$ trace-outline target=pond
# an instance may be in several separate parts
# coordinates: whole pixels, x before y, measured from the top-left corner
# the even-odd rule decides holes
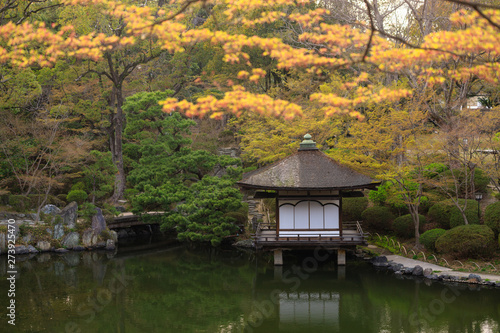
[[[30,257],[18,256],[16,266],[18,273],[15,283],[15,297],[8,297],[9,284],[5,256],[0,257],[0,273],[1,311],[0,332],[250,332],[438,332],[469,333],[500,332],[500,289],[480,289],[474,286],[445,284],[395,276],[385,270],[378,270],[362,260],[349,257],[347,266],[339,268],[327,252],[287,254],[284,268],[274,268],[270,256],[219,248],[191,247],[169,242],[161,242],[150,245],[133,244],[129,246],[121,246],[116,254],[89,252],[72,252],[64,254],[46,253]],[[11,299],[15,299],[15,326],[8,325],[7,308]]]

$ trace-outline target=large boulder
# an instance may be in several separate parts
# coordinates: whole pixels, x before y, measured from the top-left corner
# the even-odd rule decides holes
[[[49,242],[45,241],[39,241],[36,246],[40,251],[45,252],[50,250],[51,248],[51,244]]]
[[[375,266],[380,267],[387,267],[389,264],[387,258],[388,257],[382,256],[378,256],[373,258],[369,261]]]
[[[54,239],[59,239],[63,237],[64,235],[64,228],[62,224],[61,223],[54,225],[53,235],[52,235]]]
[[[115,250],[115,243],[112,239],[108,239],[106,242],[106,244],[105,249],[110,251]]]
[[[64,208],[63,209],[58,215],[62,218],[62,223],[68,227],[70,229],[75,227],[77,219],[77,213],[78,207],[77,202],[73,201]]]
[[[82,235],[82,242],[83,246],[88,247],[92,246],[92,241],[93,233],[92,229],[88,229],[84,231]]]
[[[0,253],[6,252],[7,250],[7,240],[6,233],[0,233]]]
[[[96,213],[92,218],[92,225],[91,227],[95,234],[97,235],[101,234],[102,231],[106,229],[106,222],[101,209],[96,207]]]
[[[412,275],[416,276],[420,276],[424,275],[424,271],[422,267],[419,265],[417,265],[413,268]]]
[[[61,209],[52,204],[46,204],[41,210],[42,213],[49,215],[54,215],[59,214],[61,213]]]
[[[80,238],[79,234],[76,232],[71,232],[65,236],[61,244],[65,247],[69,249],[71,249],[75,247],[79,244]]]

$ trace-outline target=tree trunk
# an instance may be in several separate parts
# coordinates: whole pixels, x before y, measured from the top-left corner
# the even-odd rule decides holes
[[[114,203],[123,198],[125,189],[125,177],[122,147],[122,137],[124,125],[124,118],[122,109],[123,99],[121,85],[113,86],[113,93],[115,97],[116,107],[116,111],[113,118],[113,131],[111,134],[110,143],[110,148],[113,155],[113,159],[114,163],[117,168],[117,173],[115,177],[115,187],[112,199]]]
[[[415,241],[415,246],[416,248],[420,248],[420,240],[419,242],[420,235],[419,226],[420,228],[420,223],[418,211],[418,206],[411,204],[410,203],[409,208],[414,223]]]

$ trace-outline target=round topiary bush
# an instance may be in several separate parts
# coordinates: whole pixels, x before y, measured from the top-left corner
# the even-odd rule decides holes
[[[436,250],[435,244],[437,239],[445,233],[447,231],[444,229],[439,228],[435,229],[432,229],[425,232],[420,236],[420,242],[426,249],[430,251],[435,252]]]
[[[407,214],[399,217],[394,220],[392,227],[397,236],[404,238],[411,238],[415,236],[415,231],[414,222],[411,214]],[[423,232],[423,226],[425,225],[426,221],[425,217],[419,214],[419,230]]]
[[[66,197],[68,202],[76,201],[78,204],[82,204],[88,197],[88,195],[85,191],[81,190],[73,190],[68,193],[67,197]]]
[[[362,220],[362,212],[367,209],[368,205],[368,198],[364,197],[355,197],[351,198],[342,198],[342,221],[357,221]]]
[[[429,208],[428,215],[427,213],[428,219],[432,222],[437,223],[440,227],[444,229],[448,229],[450,228],[450,224],[451,206],[443,202],[438,202]]]
[[[363,224],[367,229],[378,231],[387,231],[391,229],[392,223],[395,217],[391,212],[389,208],[382,206],[376,206],[368,208],[362,212],[362,216]]]
[[[470,224],[456,227],[447,231],[435,241],[435,245],[436,249],[439,253],[448,254],[454,257],[461,258],[466,258],[489,257],[492,255],[497,246],[494,233],[488,226],[482,225],[476,225]]]
[[[465,225],[465,222],[462,214],[459,209],[455,206],[451,208],[450,217],[450,228],[453,228],[461,225]],[[467,219],[469,224],[479,224],[479,219],[477,209],[477,205],[474,201],[475,207],[475,208],[468,204],[468,206],[464,213]]]
[[[495,202],[495,203],[488,205],[485,210],[484,217],[484,223],[493,230],[496,234],[500,234],[500,202]]]

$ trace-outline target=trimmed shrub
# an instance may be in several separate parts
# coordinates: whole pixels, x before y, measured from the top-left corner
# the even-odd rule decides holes
[[[482,225],[462,225],[447,231],[435,241],[436,250],[440,253],[447,254],[457,258],[467,258],[490,257],[493,253],[497,246],[495,239],[494,233],[488,226]]]
[[[57,197],[57,199],[59,199],[63,206],[66,206],[67,204],[66,197],[68,196],[65,194],[59,194],[55,197]]]
[[[353,197],[351,198],[342,198],[342,221],[357,221],[362,220],[362,212],[368,208],[368,198],[364,197]]]
[[[415,229],[413,219],[411,214],[407,214],[399,217],[394,220],[392,227],[397,236],[404,238],[411,238],[415,236]],[[426,222],[425,216],[419,215],[420,224],[419,227],[420,232],[423,231],[423,227]]]
[[[420,236],[420,242],[426,249],[430,251],[435,252],[436,250],[435,244],[437,239],[445,233],[447,231],[444,229],[439,228],[435,229],[432,229],[425,232]]]
[[[368,208],[362,212],[362,219],[364,224],[368,229],[380,231],[387,231],[391,229],[392,223],[395,217],[391,212],[389,208],[381,206],[376,206]]]
[[[76,183],[71,187],[71,191],[77,190],[81,190],[84,191],[85,189],[85,183],[81,181],[80,181]]]
[[[31,208],[31,200],[29,197],[22,195],[10,195],[9,198],[9,205],[17,212],[24,212]]]
[[[68,202],[76,201],[78,204],[82,204],[88,197],[88,195],[85,191],[81,190],[73,190],[69,192],[66,198]]]
[[[451,206],[443,202],[439,202],[430,207],[430,208],[427,215],[430,221],[431,221],[438,224],[441,228],[445,229],[449,229],[450,228],[450,224]]]
[[[484,223],[493,230],[496,234],[500,234],[500,202],[495,202],[495,203],[488,205],[485,210],[484,217]]]
[[[454,205],[451,209],[450,218],[450,228],[453,228],[465,224],[463,216],[459,209],[455,206]],[[464,213],[467,218],[469,224],[479,224],[479,219],[477,211],[477,203],[476,205],[474,201],[475,207],[475,208],[471,207],[470,202],[468,205]]]
[[[45,201],[44,205],[48,204],[52,204],[58,207],[63,207],[65,206],[65,202],[60,200],[60,199],[55,196],[51,195],[47,195],[46,199],[44,194],[30,194],[29,197],[31,201],[33,208],[35,208],[45,200]]]
[[[445,164],[441,163],[432,163],[430,164],[425,166],[424,169],[423,173],[424,177],[431,179],[448,170],[448,168]]]

